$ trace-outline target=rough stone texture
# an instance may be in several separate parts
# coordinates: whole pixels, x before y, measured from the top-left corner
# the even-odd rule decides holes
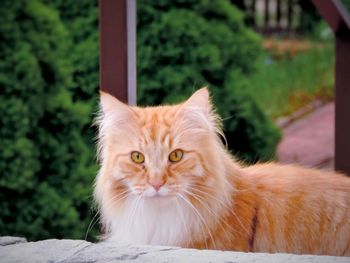
[[[301,263],[350,263],[350,257],[313,256],[309,255],[275,254],[253,253],[230,252],[187,249],[183,249],[175,247],[147,246],[142,246],[122,245],[111,242],[91,243],[80,240],[56,240],[53,239],[35,242],[19,243],[0,247],[0,263],[23,262],[58,262],[62,263],[69,262],[130,262],[134,263],[143,262],[145,263],[150,262],[221,262],[229,263],[248,262],[263,262],[276,263],[280,262]]]
[[[0,246],[2,246],[14,244],[27,242],[27,239],[25,238],[17,237],[7,236],[4,236],[0,237]]]
[[[278,147],[278,158],[280,163],[295,163],[306,167],[321,168],[321,169],[334,170],[334,165],[335,115],[335,107],[333,102],[325,105],[317,109],[313,112],[299,120],[296,121],[283,129],[283,138]]]

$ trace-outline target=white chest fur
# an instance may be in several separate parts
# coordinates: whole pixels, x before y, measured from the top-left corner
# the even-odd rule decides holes
[[[199,223],[195,213],[192,208],[182,201],[172,197],[164,198],[143,198],[139,200],[133,198],[128,200],[121,210],[109,213],[108,221],[111,227],[111,233],[110,240],[116,241],[122,243],[157,245],[183,246],[191,242],[191,238],[192,234],[198,231]]]

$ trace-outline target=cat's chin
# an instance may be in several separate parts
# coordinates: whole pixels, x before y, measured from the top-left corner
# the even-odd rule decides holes
[[[170,199],[176,197],[173,195],[162,195],[157,193],[157,194],[150,196],[143,196],[143,198],[152,200],[153,199]]]
[[[149,188],[142,193],[142,196],[145,198],[163,198],[170,197],[169,191],[166,187],[162,187],[158,190],[160,191],[157,191],[153,188]]]
[[[175,200],[177,199],[175,195],[169,195],[171,194],[165,195],[161,195],[158,193],[152,196],[147,196],[149,197],[144,196],[142,197],[144,206],[152,209],[153,210],[156,206],[157,208],[158,209],[163,209],[167,210],[169,207],[169,204],[172,204],[177,201]],[[170,205],[171,208],[173,206],[171,205]]]
[[[173,195],[167,194],[163,195],[159,193],[154,193],[156,194],[148,195],[142,195],[143,198],[147,200],[163,200],[175,198],[175,196]]]

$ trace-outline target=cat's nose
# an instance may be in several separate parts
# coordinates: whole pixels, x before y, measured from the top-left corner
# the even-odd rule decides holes
[[[160,179],[153,179],[155,180],[150,180],[149,183],[158,193],[159,190],[164,184],[165,183],[164,180]]]

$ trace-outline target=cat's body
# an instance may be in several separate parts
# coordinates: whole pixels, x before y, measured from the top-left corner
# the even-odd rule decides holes
[[[248,167],[241,166],[228,154],[217,135],[220,131],[216,117],[211,108],[207,91],[203,89],[196,93],[186,102],[181,105],[144,108],[130,107],[121,103],[107,94],[101,94],[101,104],[103,111],[100,121],[100,153],[102,166],[96,181],[95,194],[96,199],[101,208],[101,216],[109,239],[124,243],[164,245],[225,250],[265,252],[285,252],[303,254],[350,255],[350,178],[335,173],[275,164],[260,164]]]

